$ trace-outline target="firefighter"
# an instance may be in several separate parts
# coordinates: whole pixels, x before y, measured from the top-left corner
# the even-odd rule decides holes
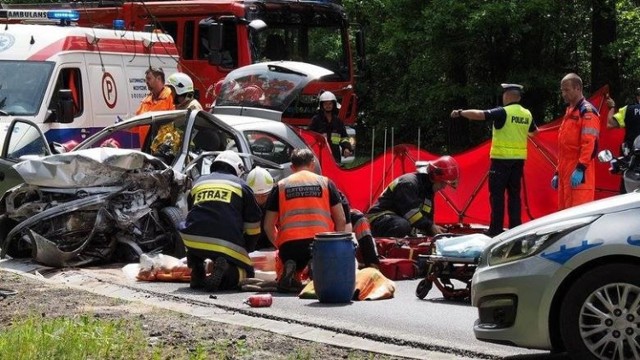
[[[341,163],[341,156],[351,156],[353,149],[348,137],[344,123],[338,116],[338,109],[340,109],[340,105],[332,92],[326,91],[319,96],[319,103],[318,112],[312,119],[308,129],[325,135],[330,145],[331,151],[334,158],[337,163]]]
[[[265,208],[267,200],[274,186],[274,180],[271,174],[265,169],[259,166],[257,166],[249,172],[247,179],[247,183],[251,188],[254,194],[257,203],[260,207],[264,215],[266,213]],[[273,244],[269,240],[264,229],[264,220],[261,223],[261,233],[256,246],[256,250],[259,250],[273,247]]]
[[[635,103],[619,108],[617,112],[615,110],[615,102],[607,94],[607,103],[610,108],[607,119],[607,128],[624,128],[625,132],[623,142],[621,145],[621,156],[629,156],[633,148],[633,144],[636,137],[640,135],[640,88],[637,88],[635,92]],[[621,178],[620,193],[626,193],[626,189],[624,183],[624,178]]]
[[[166,86],[167,84],[172,92],[175,108],[181,110],[202,110],[203,108],[197,99],[195,99],[195,93],[192,79],[185,73],[178,72],[173,74],[168,77]]]
[[[558,133],[558,161],[557,170],[552,179],[551,186],[558,191],[558,209],[560,210],[593,201],[595,194],[595,159],[600,126],[598,113],[594,106],[585,99],[582,92],[583,86],[581,78],[574,73],[569,73],[561,81],[561,90],[563,99],[568,105]]]
[[[300,281],[300,275],[306,268],[311,258],[310,246],[316,234],[322,232],[345,231],[345,216],[338,191],[334,183],[326,177],[315,174],[315,158],[313,152],[309,149],[295,149],[292,153],[291,159],[293,174],[280,181],[273,189],[267,201],[264,228],[269,239],[278,250],[278,261],[283,265],[277,275],[278,281],[278,289],[283,292],[300,291],[302,285]]]
[[[500,84],[503,90],[502,97],[503,105],[489,110],[465,109],[452,110],[451,118],[463,117],[472,120],[492,120],[492,142],[490,154],[491,164],[489,175],[489,185],[491,212],[491,220],[487,235],[493,237],[504,231],[505,191],[508,196],[508,209],[509,229],[521,225],[521,186],[527,150],[528,135],[534,134],[536,128],[529,110],[523,107],[520,103],[523,86],[518,84]]]
[[[147,87],[150,92],[141,102],[136,112],[137,115],[151,111],[169,110],[173,110],[175,109],[173,97],[171,90],[168,86],[165,86],[165,75],[162,68],[150,67],[145,71],[145,79]]]
[[[239,282],[248,277],[254,277],[254,269],[248,253],[253,251],[260,232],[261,211],[255,200],[252,190],[240,177],[244,172],[244,166],[241,158],[233,151],[227,150],[222,152],[216,157],[211,166],[212,173],[201,177],[195,182],[188,196],[189,211],[181,235],[183,241],[187,249],[187,263],[191,271],[190,288],[201,289],[212,292],[239,288]],[[213,269],[209,269],[204,263],[213,264]]]
[[[359,257],[362,262],[361,266],[379,268],[379,263],[380,263],[375,242],[372,236],[369,220],[366,217],[361,211],[351,207],[347,197],[340,191],[341,200],[346,222],[345,231],[349,232],[353,232],[358,243],[358,249]]]
[[[370,220],[373,237],[402,237],[409,236],[414,228],[428,235],[436,235],[444,232],[444,228],[434,223],[434,197],[437,192],[443,189],[448,185],[456,189],[459,176],[459,168],[457,162],[451,156],[444,156],[419,167],[415,172],[402,175],[391,182],[368,211],[366,216]]]

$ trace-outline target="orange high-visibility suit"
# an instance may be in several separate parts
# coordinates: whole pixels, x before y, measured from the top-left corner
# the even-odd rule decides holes
[[[558,178],[558,209],[560,210],[588,202],[593,201],[595,193],[595,161],[600,125],[599,116],[595,107],[583,98],[573,108],[567,107],[558,135],[558,164],[557,168]],[[573,189],[571,185],[571,176],[576,169],[584,170],[584,176],[582,182]]]

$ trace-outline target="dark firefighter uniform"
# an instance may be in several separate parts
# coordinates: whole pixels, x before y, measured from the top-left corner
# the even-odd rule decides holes
[[[557,168],[558,178],[558,209],[560,210],[593,201],[595,194],[595,159],[600,127],[599,116],[593,105],[583,98],[572,108],[568,106],[558,133],[558,164]],[[576,187],[572,189],[571,182],[572,173],[577,169],[584,171],[583,181]]]
[[[358,243],[358,252],[363,263],[366,267],[379,264],[379,258],[375,242],[372,236],[371,229],[369,221],[361,211],[351,208],[350,204],[344,193],[340,192],[340,194],[343,210],[345,214],[346,222],[352,224],[352,230]]]
[[[413,227],[430,235],[434,214],[434,197],[433,184],[427,174],[409,173],[396,178],[392,181],[369,210],[366,215],[370,222],[373,237],[404,237],[410,234]]]
[[[353,150],[344,124],[337,115],[332,114],[332,119],[329,123],[323,113],[318,113],[312,118],[311,123],[308,129],[322,134],[326,135],[327,140],[330,145],[332,154],[337,163],[341,163],[341,155],[343,150],[346,149]]]
[[[242,179],[230,174],[216,172],[209,175],[203,176],[196,181],[188,197],[189,212],[181,235],[188,252],[186,257],[191,268],[193,263],[202,264],[206,258],[213,260],[219,257],[224,257],[230,265],[224,276],[219,288],[221,290],[237,288],[239,280],[249,277],[254,277],[254,269],[248,253],[254,250],[260,231],[261,211],[250,188]]]
[[[527,149],[528,133],[535,131],[535,125],[530,111],[516,103],[510,103],[503,107],[499,107],[485,111],[485,118],[493,122],[492,143],[490,152],[491,164],[489,176],[489,186],[491,210],[491,221],[489,231],[491,237],[503,232],[505,203],[505,190],[508,195],[508,207],[509,229],[521,224],[521,184],[524,167],[524,162],[527,157]]]

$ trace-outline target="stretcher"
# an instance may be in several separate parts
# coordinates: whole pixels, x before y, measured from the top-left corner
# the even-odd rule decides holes
[[[425,277],[419,283],[416,288],[416,296],[420,299],[424,299],[432,288],[434,284],[447,300],[464,300],[470,297],[471,281],[480,257],[457,257],[440,255],[436,254],[436,242],[440,239],[454,237],[460,234],[441,234],[434,237],[432,242],[430,254],[422,254],[418,256],[419,267],[425,267],[423,273]],[[455,280],[462,283],[461,287],[456,285],[452,280]]]

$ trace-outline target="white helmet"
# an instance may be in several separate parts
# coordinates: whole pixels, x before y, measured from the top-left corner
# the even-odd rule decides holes
[[[272,189],[274,182],[273,178],[269,172],[265,169],[261,167],[257,166],[248,173],[247,180],[248,184],[256,195],[259,195],[269,193]]]
[[[215,159],[212,164],[212,168],[215,167],[216,163],[223,163],[227,164],[232,167],[235,171],[237,176],[241,176],[245,171],[244,163],[240,157],[237,153],[231,150],[225,150],[218,155]]]
[[[187,93],[194,92],[194,88],[192,79],[185,73],[177,72],[169,76],[165,84],[172,86],[175,90],[177,95],[182,95]]]
[[[322,92],[318,99],[319,103],[321,104],[322,102],[329,101],[333,101],[336,108],[340,110],[340,105],[337,101],[336,97],[332,92],[328,91],[323,91],[325,92]]]

